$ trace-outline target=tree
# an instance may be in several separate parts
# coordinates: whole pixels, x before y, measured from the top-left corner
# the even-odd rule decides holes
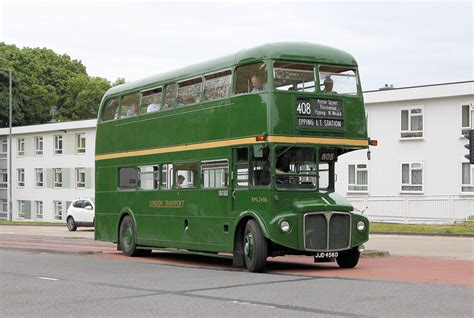
[[[88,76],[84,65],[78,60],[73,60],[67,54],[60,55],[51,50],[44,48],[18,48],[13,45],[8,45],[2,42],[0,46],[0,67],[13,70],[13,126],[45,123],[51,119],[50,110],[52,106],[56,106],[58,110],[58,119],[63,121],[72,120],[95,118],[102,96],[111,86],[110,82],[104,78]],[[8,127],[8,98],[8,76],[0,72],[0,127]],[[123,78],[116,81],[123,82]]]

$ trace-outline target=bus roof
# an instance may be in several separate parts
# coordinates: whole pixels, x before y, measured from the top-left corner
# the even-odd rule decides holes
[[[229,68],[236,65],[263,59],[279,59],[293,61],[334,64],[357,67],[357,63],[352,55],[344,51],[326,46],[304,42],[281,42],[267,44],[239,51],[239,52],[204,62],[157,75],[119,85],[112,88],[107,91],[104,97],[122,92],[132,91],[138,88],[143,88],[158,83],[184,79],[199,75]]]

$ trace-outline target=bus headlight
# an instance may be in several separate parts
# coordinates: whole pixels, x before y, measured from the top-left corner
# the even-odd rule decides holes
[[[283,220],[282,222],[281,220],[280,227],[282,232],[287,233],[290,231],[291,227],[290,228],[290,224],[287,220]]]
[[[363,231],[365,228],[365,223],[362,221],[358,221],[356,226],[358,231]]]

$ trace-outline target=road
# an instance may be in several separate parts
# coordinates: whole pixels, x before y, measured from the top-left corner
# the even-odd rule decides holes
[[[67,316],[221,316],[229,317],[262,316],[282,317],[307,316],[446,316],[472,316],[473,288],[466,286],[434,285],[323,277],[306,277],[271,274],[256,274],[240,271],[228,271],[172,266],[147,262],[106,259],[85,255],[60,255],[56,254],[0,250],[1,300],[1,311],[3,317],[24,316],[46,317]]]
[[[420,237],[413,238],[398,236],[372,236],[372,248],[382,244],[390,246],[390,253],[397,256],[363,258],[355,269],[342,270],[333,264],[314,264],[309,257],[292,256],[269,259],[268,270],[265,274],[254,274],[231,266],[231,260],[225,256],[219,258],[170,252],[156,251],[149,257],[128,258],[116,251],[114,244],[93,241],[93,231],[84,228],[72,233],[61,227],[15,226],[0,226],[0,311],[4,317],[23,316],[105,316],[274,316],[278,317],[309,316],[423,316],[474,317],[474,263],[472,259],[472,238],[448,238],[450,243],[463,247],[437,250],[437,238],[425,237],[425,243],[420,243]],[[411,250],[423,246],[425,257],[410,256]]]

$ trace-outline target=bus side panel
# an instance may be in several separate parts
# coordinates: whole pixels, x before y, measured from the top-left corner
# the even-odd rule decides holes
[[[116,197],[118,196],[116,185],[116,168],[112,166],[110,167],[100,167],[101,162],[97,161],[96,164],[96,182],[95,205],[95,240],[112,241],[117,241],[118,220],[120,208],[117,203]]]
[[[232,97],[232,104],[230,107],[231,111],[230,116],[230,133],[231,138],[236,138],[246,136],[255,136],[260,135],[267,131],[267,99],[269,94],[263,93],[265,94],[246,94],[242,96]]]
[[[202,141],[225,139],[229,138],[230,134],[229,114],[230,112],[229,104],[230,100],[224,100],[213,103],[209,103],[208,107],[204,110],[199,113],[199,122],[198,124],[200,128],[198,132],[199,138]]]

